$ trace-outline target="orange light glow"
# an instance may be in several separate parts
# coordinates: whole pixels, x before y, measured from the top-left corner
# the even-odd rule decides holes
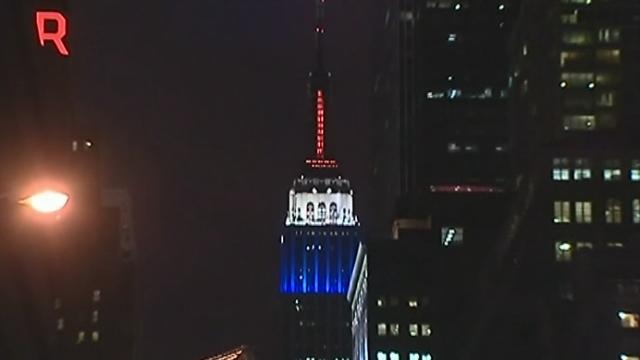
[[[67,204],[70,196],[64,193],[50,190],[46,190],[41,192],[40,192],[33,195],[20,201],[21,204],[29,206],[34,210],[40,213],[46,214],[58,212],[64,208]]]

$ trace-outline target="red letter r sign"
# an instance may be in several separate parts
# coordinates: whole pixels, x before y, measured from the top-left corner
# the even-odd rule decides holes
[[[39,40],[41,46],[45,46],[45,41],[52,41],[60,54],[67,56],[70,55],[62,39],[66,36],[66,27],[67,25],[65,17],[59,12],[43,11],[38,11],[36,14],[36,22]],[[44,25],[48,22],[56,22],[56,28],[55,32],[48,32]]]

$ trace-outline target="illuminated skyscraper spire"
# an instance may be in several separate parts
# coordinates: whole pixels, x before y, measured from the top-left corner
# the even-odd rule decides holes
[[[316,0],[316,20],[315,24],[316,42],[316,68],[310,75],[310,90],[313,103],[313,108],[315,120],[315,153],[312,159],[308,159],[306,163],[313,168],[338,168],[337,160],[327,159],[325,152],[326,148],[325,144],[326,134],[325,122],[326,118],[328,88],[330,73],[325,70],[324,61],[324,26],[325,0]]]

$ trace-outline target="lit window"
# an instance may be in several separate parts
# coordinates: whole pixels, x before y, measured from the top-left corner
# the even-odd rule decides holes
[[[577,242],[576,245],[576,249],[580,251],[587,250],[593,250],[593,244],[590,242]]]
[[[603,177],[605,181],[617,181],[622,179],[622,172],[620,168],[607,168],[603,169]]]
[[[622,172],[620,168],[620,161],[616,160],[606,160],[604,166],[603,173],[603,177],[605,181],[617,181],[622,179]]]
[[[599,42],[608,43],[612,43],[620,41],[620,29],[614,28],[603,28],[598,30],[598,38]]]
[[[615,105],[615,92],[609,91],[605,92],[600,93],[596,99],[596,105],[598,106],[607,107],[611,107]]]
[[[457,34],[454,33],[450,33],[448,36],[448,42],[455,42],[457,39]]]
[[[93,331],[92,334],[92,341],[94,342],[98,342],[99,340],[99,332],[97,331]]]
[[[591,44],[592,40],[592,35],[590,31],[586,30],[566,30],[562,35],[562,39],[563,43],[573,45],[587,45]]]
[[[632,202],[632,217],[633,223],[638,224],[640,224],[640,199],[633,199]]]
[[[94,290],[93,292],[93,296],[92,298],[94,302],[99,302],[101,299],[101,291],[99,290]]]
[[[579,180],[577,181],[591,179],[591,174],[590,163],[588,159],[580,158],[575,160],[575,166],[574,170],[573,175],[574,180]]]
[[[463,244],[463,228],[459,227],[443,227],[441,230],[441,242],[443,246],[455,246]]]
[[[554,158],[553,160],[552,179],[558,181],[565,181],[569,180],[570,169],[569,168],[569,162],[568,158]]]
[[[379,351],[376,354],[376,359],[379,360],[387,360],[387,354],[385,352]]]
[[[58,331],[60,331],[64,329],[64,318],[60,318],[58,319],[57,320],[56,327]]]
[[[556,261],[561,262],[568,262],[572,260],[573,247],[570,243],[566,242],[556,242],[555,247]]]
[[[606,202],[605,217],[606,223],[622,223],[622,209],[620,200],[616,199],[608,199]]]
[[[385,301],[383,297],[381,297],[377,299],[377,306],[380,307],[384,307],[385,305]]]
[[[585,87],[594,81],[594,74],[585,72],[584,73],[580,72],[562,72],[561,75],[561,81],[566,82],[569,87],[578,88],[583,88]]]
[[[421,336],[426,337],[431,336],[432,331],[431,328],[430,324],[426,324],[424,323],[422,324],[421,325]]]
[[[54,309],[58,310],[59,309],[62,307],[62,300],[59,298],[55,298],[54,303]]]
[[[386,336],[387,334],[387,325],[384,323],[379,323],[377,326],[377,332],[379,336]]]
[[[414,308],[418,307],[418,300],[414,298],[412,298],[408,300],[408,305],[410,308]]]
[[[99,320],[99,314],[98,310],[94,310],[92,313],[92,322],[97,323]]]
[[[571,219],[570,202],[568,201],[554,201],[554,223],[570,223]]]
[[[576,201],[575,204],[575,219],[576,223],[592,223],[592,206],[591,202],[587,201]]]
[[[421,360],[433,360],[433,358],[431,354],[427,353],[421,355]]]
[[[418,336],[418,324],[409,324],[409,334],[411,337],[415,337]]]
[[[389,356],[389,360],[398,360],[400,359],[399,354],[400,353],[394,352],[390,352]]]
[[[420,355],[417,353],[412,353],[414,352],[410,353],[409,354],[409,360],[420,360]]]
[[[594,130],[596,126],[596,119],[594,115],[564,115],[563,118],[563,126],[564,130]]]
[[[461,150],[460,146],[455,143],[456,142],[452,142],[448,144],[447,147],[448,152],[453,153],[458,152]]]
[[[596,60],[601,63],[610,64],[619,64],[620,62],[620,55],[621,53],[619,49],[600,49],[596,50]]]
[[[586,51],[581,51],[575,50],[577,51],[562,51],[560,54],[560,67],[564,67],[567,65],[572,65],[577,63],[584,62],[588,56]]]
[[[566,14],[561,14],[561,23],[566,24],[577,24],[578,20],[578,14],[577,10],[572,13]]]
[[[78,332],[76,343],[79,344],[85,341],[85,332],[83,331],[79,331],[81,332]]]
[[[591,3],[591,0],[563,0],[560,2],[565,3],[582,4],[587,4],[587,5]]]
[[[395,323],[389,325],[390,333],[393,336],[399,336],[400,333],[400,329],[399,324]]]
[[[639,328],[640,326],[640,315],[636,313],[620,312],[619,311],[618,316],[620,320],[620,323],[623,328]]]
[[[631,161],[630,174],[630,180],[633,181],[640,181],[640,161],[638,160],[633,160]]]
[[[600,86],[613,86],[618,84],[620,80],[620,78],[617,74],[607,73],[598,73],[597,75],[596,73],[596,78],[595,82]]]
[[[620,356],[620,360],[640,360],[640,355],[631,355],[621,354]]]
[[[447,97],[450,99],[452,99],[463,96],[462,95],[462,90],[460,89],[448,89],[447,92]],[[452,78],[450,75],[449,80],[452,80]]]

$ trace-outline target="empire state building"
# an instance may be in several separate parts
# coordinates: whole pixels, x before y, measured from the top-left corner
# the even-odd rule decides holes
[[[325,0],[316,0],[316,19],[315,30],[317,46],[316,69],[310,73],[309,85],[312,114],[315,123],[314,140],[315,153],[306,161],[301,175],[295,179],[289,193],[288,207],[283,231],[280,241],[280,290],[283,309],[284,353],[285,359],[298,360],[348,360],[351,354],[350,311],[346,296],[359,242],[359,223],[353,207],[353,191],[349,181],[340,175],[338,162],[326,155],[325,140],[329,99],[328,94],[330,75],[324,68],[323,53]]]

